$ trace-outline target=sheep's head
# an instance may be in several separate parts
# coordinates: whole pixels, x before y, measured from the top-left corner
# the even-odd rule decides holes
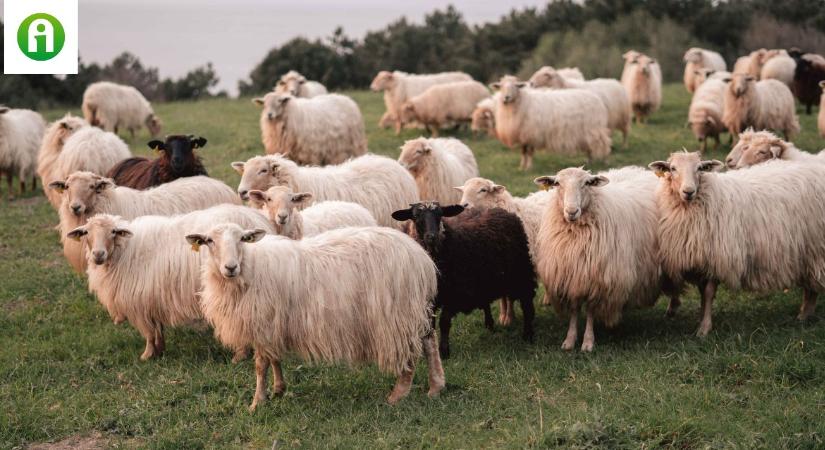
[[[703,62],[703,57],[702,50],[698,48],[691,48],[685,53],[684,57],[684,61],[690,63],[699,64]]]
[[[79,241],[85,237],[86,241],[86,256],[90,264],[98,265],[102,265],[110,260],[117,248],[121,247],[126,239],[128,239],[134,234],[127,228],[127,224],[120,217],[106,214],[99,214],[94,216],[84,225],[74,229],[68,233],[66,237],[75,240]]]
[[[544,176],[536,178],[533,182],[545,189],[554,188],[558,190],[557,198],[558,206],[562,211],[564,219],[569,223],[577,222],[589,209],[594,194],[593,189],[601,187],[610,182],[604,175],[593,175],[588,171],[581,168],[568,168],[560,171],[554,176]]]
[[[649,57],[645,55],[641,55],[632,62],[632,64],[637,64],[639,67],[639,74],[645,77],[650,77],[653,71],[653,67],[658,64],[656,59]]]
[[[197,157],[193,151],[206,145],[207,141],[205,138],[192,135],[171,135],[166,137],[165,142],[157,140],[153,140],[148,143],[148,147],[160,153],[161,158],[165,158],[168,162],[174,174],[179,174],[188,168],[191,168],[197,161]]]
[[[150,132],[151,136],[155,137],[160,135],[162,128],[162,122],[159,117],[154,114],[150,114],[145,120],[145,124]]]
[[[69,113],[67,113],[64,117],[56,121],[47,131],[47,135],[46,140],[62,146],[69,137],[82,127],[87,125],[87,122],[82,118],[74,116]]]
[[[716,130],[718,124],[716,119],[711,115],[706,113],[706,111],[698,111],[695,115],[691,114],[690,125],[691,129],[695,136],[700,140],[704,140],[711,132],[711,130]]]
[[[236,224],[227,223],[218,225],[205,234],[190,234],[186,236],[186,241],[193,246],[193,250],[198,251],[205,246],[209,251],[208,263],[213,269],[218,271],[225,279],[232,279],[240,276],[243,260],[243,245],[261,240],[266,234],[265,230],[258,229],[250,230],[244,230]]]
[[[544,66],[534,73],[529,80],[531,86],[536,88],[541,87],[545,87],[560,88],[564,87],[564,81],[559,73],[552,67],[548,66]]]
[[[681,200],[685,202],[689,202],[699,197],[702,179],[707,172],[717,171],[722,168],[722,163],[715,160],[701,160],[700,152],[682,152],[680,153],[673,153],[667,161],[657,161],[649,164],[649,168],[666,181],[672,192],[678,193]]]
[[[499,82],[492,83],[490,86],[494,91],[498,91],[501,93],[501,97],[504,104],[510,104],[517,101],[520,90],[528,86],[528,83],[519,81],[516,77],[507,75],[501,78]]]
[[[432,154],[433,148],[429,139],[421,137],[416,139],[406,141],[400,148],[401,152],[397,162],[413,174],[419,173],[426,167],[430,160]]]
[[[93,214],[95,205],[98,197],[104,191],[115,187],[113,180],[98,175],[90,172],[74,172],[64,181],[56,181],[49,184],[50,188],[59,192],[64,196],[63,202],[71,211],[77,217]]]
[[[770,131],[761,131],[757,132],[750,128],[739,135],[739,140],[731,151],[726,159],[726,164],[728,168],[735,169],[745,168],[768,161],[772,159],[782,159],[783,154],[793,145],[781,139]]]
[[[638,57],[642,55],[643,54],[639,52],[634,50],[629,50],[622,55],[624,60],[626,64],[634,62]]]
[[[733,74],[730,82],[728,87],[731,93],[737,98],[744,96],[756,81],[755,77],[745,74]]]
[[[281,77],[276,88],[278,92],[287,93],[298,98],[301,88],[307,81],[305,77],[296,71],[292,70]]]
[[[502,198],[507,192],[505,186],[495,184],[493,181],[483,178],[475,177],[466,180],[463,186],[455,187],[455,189],[463,193],[460,203],[465,208],[470,207],[491,208],[499,206]]]
[[[392,89],[395,81],[395,77],[393,73],[388,71],[380,71],[376,76],[370,85],[370,89],[377,92]]]
[[[471,130],[476,132],[481,131],[495,130],[495,118],[492,109],[486,106],[477,106],[472,113]]]
[[[455,216],[461,213],[465,209],[461,205],[441,206],[437,201],[427,201],[411,204],[411,208],[396,211],[392,213],[392,217],[396,220],[404,222],[409,220],[412,221],[416,239],[431,253],[437,252],[440,245],[443,229],[442,218]]]
[[[299,210],[303,208],[312,198],[312,194],[308,193],[294,193],[291,188],[285,186],[273,186],[266,191],[252,190],[248,193],[250,200],[258,203],[264,205],[267,215],[271,221],[279,231],[293,223],[295,214],[299,214]]]
[[[707,68],[701,68],[693,71],[695,77],[694,80],[697,87],[703,83],[711,77],[715,72],[715,70]]]
[[[402,105],[399,119],[400,119],[402,124],[410,123],[417,120],[417,115],[416,111],[415,106],[411,101],[407,101]]]
[[[267,191],[272,186],[290,185],[290,178],[289,173],[298,167],[295,163],[279,155],[268,155],[254,157],[245,162],[234,162],[230,164],[242,177],[238,188],[238,192],[242,200],[249,200],[249,190]]]
[[[289,103],[294,97],[287,93],[283,93],[269,92],[264,97],[253,99],[253,103],[263,107],[262,116],[271,121],[277,120],[283,116]]]

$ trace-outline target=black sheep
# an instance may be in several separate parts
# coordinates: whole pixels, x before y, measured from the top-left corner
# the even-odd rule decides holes
[[[825,80],[825,61],[821,56],[814,54],[803,54],[798,50],[790,50],[789,55],[796,61],[796,67],[793,82],[791,86],[793,92],[802,105],[803,103],[806,108],[806,114],[812,114],[812,105],[818,105],[820,101],[820,97],[822,89],[819,85],[820,81]]]
[[[202,137],[195,137],[191,135],[171,135],[166,137],[166,141],[153,140],[148,143],[149,147],[159,152],[159,157],[152,160],[141,157],[134,157],[123,160],[114,166],[106,176],[112,178],[116,185],[142,190],[172,181],[179,178],[202,175],[208,175],[199,157],[194,154],[193,150],[205,146],[207,140]]]
[[[449,358],[449,335],[452,318],[459,313],[469,313],[477,309],[484,310],[486,326],[492,330],[493,322],[490,306],[494,300],[504,297],[519,301],[524,315],[523,338],[532,342],[534,312],[533,299],[536,287],[536,277],[528,249],[528,241],[521,222],[517,216],[500,208],[466,210],[459,205],[441,207],[437,202],[423,202],[411,205],[411,208],[394,212],[391,216],[400,221],[412,220],[409,232],[430,254],[438,268],[438,293],[433,308],[441,310],[439,325],[441,335],[439,349],[443,358]]]

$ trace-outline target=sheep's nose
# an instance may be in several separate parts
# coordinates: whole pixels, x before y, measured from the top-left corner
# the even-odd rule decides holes
[[[271,113],[267,113],[267,118],[270,120],[274,119],[273,118],[273,114]]]
[[[725,162],[727,167],[732,169],[735,168],[735,164],[733,158],[727,158]]]
[[[226,270],[229,275],[234,275],[238,267],[237,263],[229,263],[224,266]]]
[[[435,233],[426,233],[425,232],[424,237],[425,240],[430,242],[435,241],[436,237]]]
[[[693,198],[696,192],[694,188],[686,188],[682,190],[683,195],[685,199],[689,200]]]
[[[279,223],[284,224],[286,223],[288,216],[287,214],[279,213],[277,217],[278,217],[278,219]]]
[[[72,211],[77,215],[79,215],[81,210],[82,206],[78,204],[72,204],[71,207]]]
[[[238,191],[239,195],[242,200],[248,200],[248,190],[242,190]]]
[[[96,250],[92,252],[92,253],[94,260],[95,263],[99,265],[103,263],[105,259],[106,253],[105,251],[101,250]]]

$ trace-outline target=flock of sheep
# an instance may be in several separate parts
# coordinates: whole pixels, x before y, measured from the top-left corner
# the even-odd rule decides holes
[[[429,396],[436,396],[446,384],[440,357],[448,357],[451,321],[457,314],[483,310],[485,327],[494,327],[490,304],[501,298],[499,323],[510,325],[516,300],[523,311],[523,338],[533,340],[534,295],[539,281],[545,288],[544,302],[571,321],[561,348],[571,351],[577,343],[580,310],[587,316],[581,351],[594,349],[594,322],[615,326],[626,308],[651,307],[662,294],[669,297],[668,315],[675,315],[685,284],[696,284],[702,296],[700,337],[711,331],[712,303],[719,283],[731,289],[770,291],[799,285],[805,293],[798,318],[804,320],[814,311],[817,294],[825,289],[825,157],[798,150],[789,140],[799,129],[792,93],[809,105],[825,79],[825,61],[821,56],[776,50],[756,50],[729,73],[722,57],[711,51],[694,48],[685,53],[685,87],[694,95],[687,118],[699,142],[728,130],[737,140],[725,162],[703,159],[700,152],[681,152],[645,167],[625,167],[594,174],[578,167],[534,179],[541,190],[524,198],[512,196],[504,186],[480,177],[473,151],[458,139],[432,137],[407,140],[397,161],[369,153],[359,105],[290,70],[272,91],[253,101],[263,107],[259,121],[266,155],[231,164],[241,177],[236,190],[209,176],[195,151],[208,143],[205,138],[178,134],[149,142],[156,159],[134,157],[116,131],[146,126],[153,135],[160,133],[160,121],[136,89],[107,82],[90,85],[83,99],[84,118],[67,115],[47,126],[39,114],[26,110],[0,109],[0,170],[20,177],[21,191],[35,171],[58,215],[63,253],[116,323],[129,322],[146,339],[142,360],[159,356],[165,349],[164,329],[205,320],[239,361],[253,349],[257,380],[252,409],[267,399],[267,373],[273,368],[275,395],[286,389],[279,361],[290,353],[309,361],[371,363],[399,377],[387,401],[394,404],[409,392],[416,361],[424,354],[429,368]],[[387,110],[380,123],[388,127],[422,126],[435,136],[441,128],[468,125],[522,151],[521,169],[529,169],[535,151],[582,152],[597,160],[611,153],[611,131],[621,131],[626,146],[632,119],[643,122],[661,105],[661,72],[655,58],[629,50],[621,79],[585,80],[579,69],[543,67],[526,82],[509,75],[487,88],[461,72],[421,75],[382,71],[371,86],[384,93]],[[820,133],[825,133],[825,107],[819,111]]]

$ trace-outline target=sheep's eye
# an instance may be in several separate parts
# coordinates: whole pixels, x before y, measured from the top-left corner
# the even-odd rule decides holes
[[[212,244],[213,242],[214,241],[210,238],[207,238],[206,241],[207,244]]]
[[[477,192],[482,193],[486,193],[488,190],[486,188],[482,188]]]
[[[422,154],[424,153],[422,149],[417,149],[419,150],[416,150],[417,155],[418,154]]]
[[[268,172],[268,170],[267,169],[263,169],[259,171],[259,174],[264,174]]]

